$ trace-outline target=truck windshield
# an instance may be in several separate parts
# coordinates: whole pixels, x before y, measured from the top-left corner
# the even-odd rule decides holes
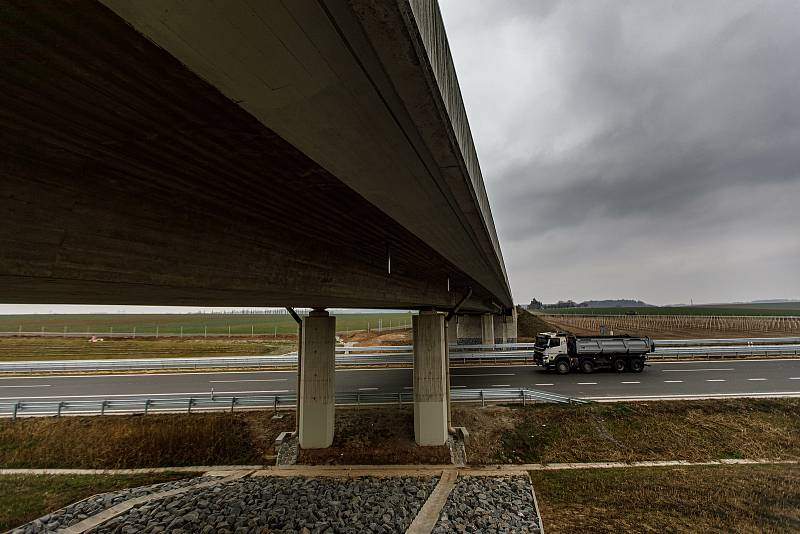
[[[543,347],[547,347],[548,345],[548,336],[538,335],[537,334],[535,345]]]
[[[551,338],[550,341],[549,346],[552,347],[556,347],[560,346],[560,339],[558,338]]]

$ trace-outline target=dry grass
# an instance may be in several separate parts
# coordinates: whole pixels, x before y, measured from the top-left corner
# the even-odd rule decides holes
[[[668,460],[706,461],[727,458],[800,459],[800,399],[738,399],[732,400],[597,404],[579,406],[545,405],[482,408],[461,406],[453,408],[453,425],[466,426],[472,437],[466,453],[471,464]],[[279,432],[294,429],[294,415],[287,411],[283,420],[271,420],[271,412],[244,412],[236,413],[85,417],[39,418],[0,421],[0,467],[51,467],[108,468],[226,464],[265,464],[273,453],[273,443]],[[300,462],[318,464],[380,464],[449,463],[447,447],[420,448],[413,443],[413,412],[410,407],[386,406],[382,407],[337,409],[334,446],[325,450],[301,451]]]
[[[139,358],[198,357],[219,356],[239,356],[279,354],[294,350],[297,342],[288,339],[268,340],[255,338],[251,339],[234,338],[224,339],[107,339],[102,342],[91,343],[87,339],[65,338],[0,338],[0,360],[5,361],[76,359]]]
[[[448,447],[417,447],[414,440],[414,418],[412,408],[406,407],[390,407],[351,409],[337,409],[334,442],[331,448],[315,450],[301,450],[298,463],[311,464],[336,464],[349,465],[372,464],[450,464],[450,456]]]
[[[265,456],[273,454],[273,442],[280,431],[294,429],[294,416],[288,413],[282,420],[273,421],[269,412],[248,412],[244,413],[186,414],[133,416],[35,418],[0,421],[0,466],[10,468],[125,468],[171,466],[244,464],[262,465],[266,462]]]
[[[98,475],[58,475],[54,476],[28,475],[0,475],[0,532],[18,526],[94,494],[170,481],[185,478],[190,475],[185,473],[179,474],[162,473],[156,474],[102,476]]]
[[[535,463],[664,460],[684,460],[701,461],[725,458],[771,458],[800,459],[800,399],[737,399],[704,401],[667,401],[643,403],[617,403],[568,406],[540,404],[526,407],[514,406],[501,418],[491,417],[469,428],[476,443],[494,442],[500,436],[498,447],[470,446],[467,450],[470,463]],[[461,424],[463,417],[454,415],[454,424]]]
[[[800,532],[800,467],[780,465],[740,466],[673,468],[599,469],[570,471],[530,472],[547,533],[599,532]]]

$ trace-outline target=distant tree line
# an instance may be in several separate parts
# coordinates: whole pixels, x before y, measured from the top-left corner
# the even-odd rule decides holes
[[[547,309],[582,308],[597,308],[620,307],[645,307],[651,305],[639,300],[626,299],[604,300],[590,300],[577,303],[572,300],[561,301],[551,304],[545,304],[533,298],[528,306],[528,309],[536,310]]]

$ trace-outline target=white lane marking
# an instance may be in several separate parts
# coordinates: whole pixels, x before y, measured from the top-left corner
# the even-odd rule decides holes
[[[146,377],[150,378],[166,376],[182,376],[211,375],[216,376],[235,375],[239,374],[250,375],[276,374],[289,373],[296,374],[298,370],[277,370],[255,371],[220,371],[198,372],[176,372],[162,373],[155,369],[150,373],[122,373],[92,374],[58,375],[22,376],[0,377],[0,380],[21,380],[25,379],[34,380],[40,380],[44,378],[51,379],[78,378],[135,378]],[[383,370],[393,370],[384,368]]]
[[[734,368],[707,368],[703,369],[667,369],[661,371],[663,372],[693,372],[716,371],[734,371]]]
[[[619,396],[608,396],[604,397],[592,396],[583,397],[584,399],[601,401],[608,400],[629,400],[640,399],[644,400],[655,399],[672,399],[693,398],[697,399],[710,398],[744,398],[767,397],[800,397],[800,391],[795,391],[783,392],[742,393],[696,394],[679,394],[673,395],[669,394],[661,395],[641,395]]]
[[[117,394],[83,395],[66,395],[44,396],[14,397],[0,397],[0,399],[16,399],[20,400],[39,399],[61,399],[102,398],[120,398],[149,397],[154,398],[158,397],[181,396],[211,396],[211,391],[204,391],[200,392],[186,392],[164,393]],[[257,391],[247,390],[245,391],[215,391],[214,396],[241,394],[257,394],[288,393],[290,390],[261,390]]]
[[[793,380],[800,380],[800,377],[791,377],[788,379]]]
[[[515,373],[490,373],[488,374],[451,374],[450,377],[487,377],[508,376],[515,376]]]
[[[468,386],[462,385],[453,385],[455,386],[451,386],[451,388],[465,388]]]
[[[724,382],[727,380],[723,379],[708,379],[705,381],[710,382]]]
[[[577,383],[577,385],[597,385],[597,383],[595,382],[583,382],[581,383]]]
[[[510,384],[493,384],[495,385],[491,385],[490,387],[511,387]]]
[[[358,388],[358,391],[375,391],[379,389],[378,387],[361,387],[363,388]]]
[[[243,379],[241,380],[212,380],[208,383],[234,383],[255,382],[285,382],[290,379]]]
[[[402,389],[409,390],[413,390],[413,386],[407,386]]]
[[[766,378],[749,378],[748,381],[764,381],[769,380]]]
[[[683,383],[683,381],[681,380],[665,380],[664,383]]]
[[[537,386],[552,386],[555,384],[551,383],[538,383],[533,385]]]
[[[0,388],[30,388],[47,387],[51,387],[51,385],[49,384],[36,384],[32,385],[0,385]]]
[[[625,384],[639,384],[642,382],[636,381],[623,381],[620,383]]]

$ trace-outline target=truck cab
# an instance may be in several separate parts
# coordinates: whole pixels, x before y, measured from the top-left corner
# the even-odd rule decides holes
[[[534,361],[539,365],[548,369],[555,365],[556,360],[560,357],[568,357],[568,334],[563,332],[545,332],[537,335],[535,339],[534,356]]]

